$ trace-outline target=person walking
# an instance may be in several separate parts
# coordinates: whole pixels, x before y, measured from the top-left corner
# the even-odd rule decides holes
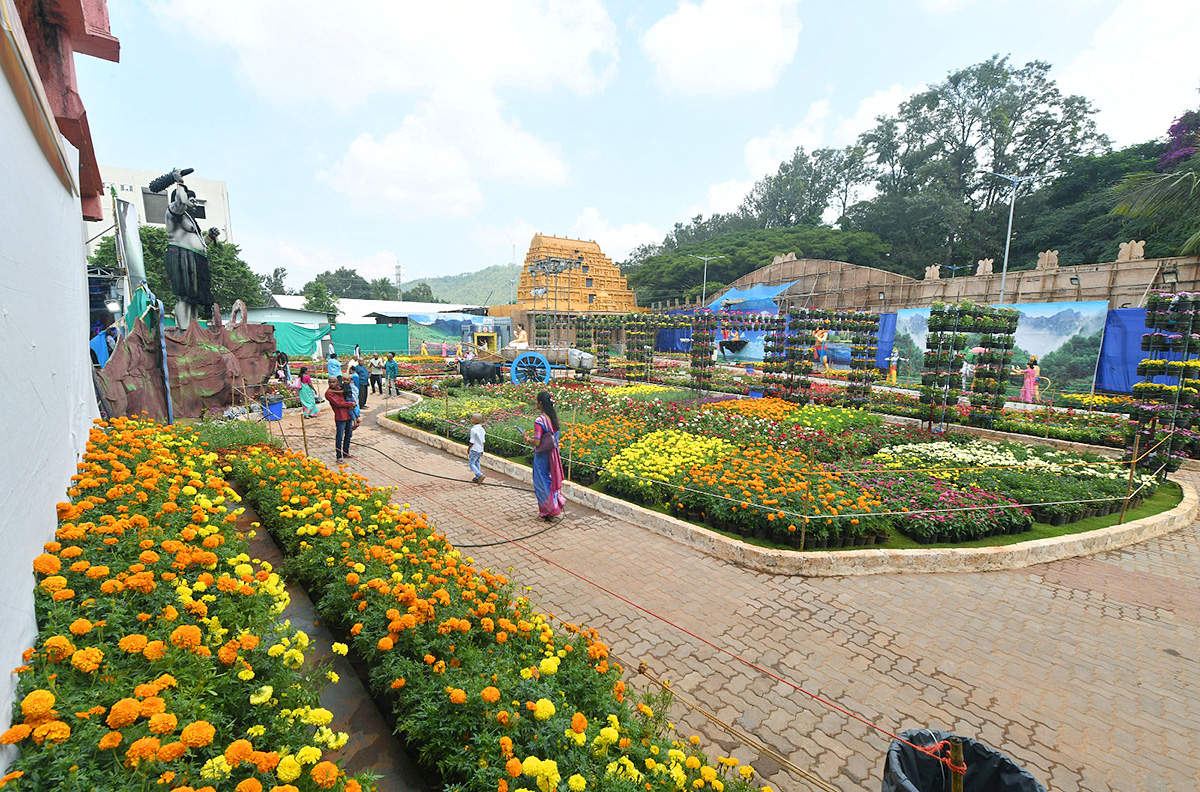
[[[473,476],[472,483],[481,484],[485,478],[480,465],[486,441],[486,431],[483,425],[483,416],[479,413],[473,413],[471,417],[472,425],[470,432],[470,442],[468,460],[468,464]]]
[[[335,447],[338,464],[348,458],[353,458],[350,453],[350,448],[354,422],[353,411],[356,405],[346,398],[343,392],[343,376],[331,378],[325,396],[332,408],[335,421]]]
[[[389,352],[387,360],[384,364],[384,378],[386,381],[387,392],[387,396],[398,395],[398,387],[396,384],[399,374],[398,364],[393,353]]]
[[[384,371],[383,368],[384,365],[383,360],[376,352],[370,359],[368,363],[371,389],[371,393],[383,393],[382,380]]]
[[[533,463],[533,482],[541,519],[548,521],[562,514],[566,501],[562,493],[563,475],[559,450],[559,421],[550,393],[543,391],[537,394],[536,401],[542,413],[536,420],[530,440],[534,446]]]
[[[359,405],[361,409],[366,409],[367,403],[369,376],[368,370],[359,359],[353,362],[353,370],[357,377]]]

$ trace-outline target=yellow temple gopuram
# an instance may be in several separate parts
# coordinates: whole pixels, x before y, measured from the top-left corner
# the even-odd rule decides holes
[[[626,278],[596,242],[536,234],[531,241],[517,287],[517,312],[522,313],[627,313],[636,311],[635,295],[627,286]],[[579,263],[555,274],[538,271],[537,263],[548,259],[577,259]]]

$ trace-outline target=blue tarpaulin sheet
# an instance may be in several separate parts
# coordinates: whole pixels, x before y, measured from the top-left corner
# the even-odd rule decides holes
[[[775,297],[799,281],[794,281],[776,286],[755,285],[748,289],[732,288],[719,298],[709,303],[709,309],[714,311],[725,309],[740,312],[751,312],[755,313],[766,311],[773,314],[778,312],[778,305],[773,301]]]
[[[1150,331],[1145,328],[1145,310],[1139,307],[1108,310],[1095,384],[1098,390],[1131,394],[1133,384],[1142,379],[1136,373],[1138,362],[1149,355],[1140,348],[1142,335]],[[1178,354],[1167,356],[1171,359],[1179,359]]]
[[[897,319],[897,314],[893,313],[880,314],[877,342],[876,368],[887,369],[889,365],[889,360],[894,344]]]

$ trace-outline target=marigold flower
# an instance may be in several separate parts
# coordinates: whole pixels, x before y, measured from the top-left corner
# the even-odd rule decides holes
[[[340,771],[336,765],[328,761],[323,761],[312,768],[311,775],[314,781],[319,788],[327,789],[332,787],[337,781],[340,775]]]
[[[300,777],[303,771],[300,762],[293,756],[287,755],[280,760],[276,770],[276,774],[280,780],[287,782],[293,781]]]
[[[55,694],[43,689],[37,689],[26,695],[21,702],[21,712],[26,721],[35,720],[46,716],[53,709],[55,702]]]
[[[177,717],[173,714],[163,712],[155,714],[150,717],[148,726],[151,732],[157,734],[168,734],[175,730],[177,723]]]
[[[388,637],[386,636],[378,640],[377,647],[380,651],[390,651],[393,647],[393,641]]]
[[[406,683],[406,679],[402,677],[394,680],[391,684],[391,689],[399,689],[404,687]]]
[[[142,701],[139,710],[140,717],[148,718],[156,714],[164,713],[166,709],[166,705],[164,700],[156,696],[152,696]]]
[[[488,686],[481,691],[481,697],[486,703],[493,704],[499,701],[500,695],[499,691],[496,687]]]
[[[182,742],[176,741],[164,745],[158,750],[157,757],[159,761],[168,762],[174,761],[184,755],[188,749]]]
[[[123,637],[118,641],[118,647],[123,651],[133,654],[141,653],[148,642],[147,637],[141,634],[131,634]]]
[[[163,641],[155,640],[147,643],[143,650],[143,655],[148,659],[154,661],[164,658],[166,651],[166,646]]]
[[[18,724],[11,727],[2,734],[0,734],[0,744],[15,744],[27,738],[32,731],[32,727],[27,724]]]
[[[578,734],[582,734],[586,731],[588,722],[586,717],[581,712],[577,712],[572,716],[571,727],[572,731]]]
[[[123,741],[123,735],[118,731],[110,731],[99,740],[98,744],[99,750],[108,750],[116,747]]]
[[[157,756],[160,746],[160,742],[157,738],[151,737],[144,737],[135,741],[129,748],[126,753],[126,760],[129,765],[135,766],[140,762]]]
[[[40,574],[45,575],[56,575],[61,569],[61,561],[59,557],[48,553],[42,553],[33,560],[33,569]]]
[[[514,757],[514,758],[509,759],[505,766],[505,768],[509,775],[514,778],[518,777],[522,774],[523,770],[522,762]]]
[[[49,660],[54,663],[59,663],[71,656],[75,652],[75,647],[71,641],[64,636],[56,635],[47,639],[43,645]]]
[[[211,743],[215,734],[215,728],[208,721],[200,720],[187,725],[181,732],[180,740],[185,746],[193,748],[206,746]]]
[[[226,760],[232,767],[236,767],[242,763],[248,760],[253,752],[253,746],[247,739],[239,739],[230,744],[223,753]]]
[[[466,701],[466,695],[465,691],[459,688],[454,688],[449,691],[449,699],[452,704],[464,704]]]
[[[86,634],[92,630],[93,626],[92,622],[84,618],[78,618],[73,621],[69,627],[69,631],[74,635],[81,636]]]
[[[170,640],[172,644],[178,647],[191,650],[199,646],[202,639],[202,635],[200,629],[194,625],[182,625],[174,629],[170,637]]]

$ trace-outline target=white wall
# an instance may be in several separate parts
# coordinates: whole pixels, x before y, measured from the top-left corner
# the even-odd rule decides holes
[[[87,291],[83,228],[79,199],[64,188],[37,145],[7,81],[0,76],[0,261],[0,342],[6,371],[10,374],[7,397],[0,409],[0,586],[0,729],[8,727],[16,677],[8,672],[21,663],[21,653],[35,638],[32,561],[56,530],[56,503],[64,499],[96,409],[87,344]],[[0,770],[11,761],[12,750],[0,756]]]

